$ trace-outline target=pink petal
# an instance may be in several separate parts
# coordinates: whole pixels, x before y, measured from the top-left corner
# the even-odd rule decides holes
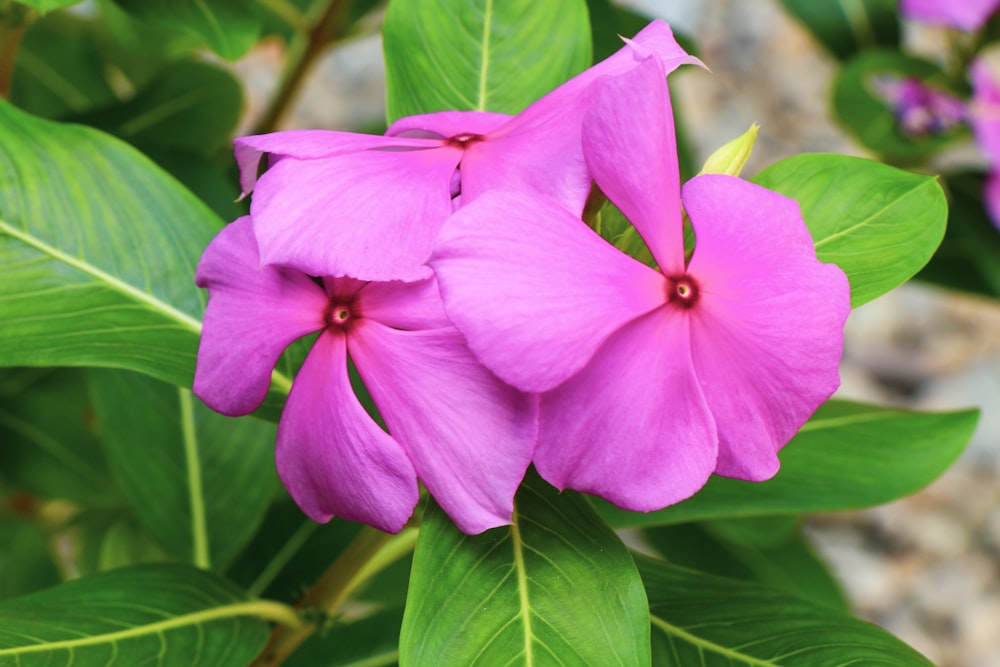
[[[258,407],[265,397],[274,365],[284,349],[294,340],[324,327],[323,314],[327,299],[322,289],[305,275],[292,269],[260,266],[250,218],[243,217],[226,226],[206,248],[196,272],[196,285],[209,290],[209,300],[205,315],[193,388],[194,392],[214,410],[230,416],[248,414]]]
[[[533,191],[555,201],[574,213],[581,214],[590,190],[591,179],[582,155],[581,125],[601,79],[630,71],[646,57],[652,56],[662,64],[663,76],[685,63],[700,64],[699,60],[687,54],[677,43],[665,22],[658,20],[651,23],[616,53],[563,84],[533,104],[487,137],[485,141],[470,146],[462,163],[462,193],[464,202],[469,202],[491,189],[500,188]]]
[[[600,349],[584,369],[561,386],[541,398],[539,440],[533,460],[540,474],[553,485],[598,495],[623,508],[636,511],[654,511],[689,497],[704,485],[716,465],[716,435],[712,417],[695,376],[689,351],[691,341],[686,318],[675,310],[664,307],[623,326]]]
[[[683,273],[684,265],[683,231],[680,202],[680,185],[674,124],[669,92],[660,63],[652,58],[628,72],[608,80],[600,89],[583,123],[583,146],[588,165],[598,186],[632,223],[645,241],[661,269],[668,275]]]
[[[992,166],[1000,166],[1000,84],[986,60],[978,59],[971,64],[969,72],[974,91],[973,101],[970,118],[977,142]]]
[[[364,319],[350,332],[350,354],[392,434],[406,449],[423,484],[464,533],[473,534],[511,522],[514,495],[529,464],[537,428],[536,401],[507,386],[477,362],[456,330],[401,331]]]
[[[480,111],[445,111],[434,113],[404,117],[393,123],[386,131],[386,136],[427,137],[447,138],[469,134],[476,135],[483,135],[493,131],[512,117],[506,114]]]
[[[393,328],[405,330],[447,328],[452,326],[445,313],[436,280],[432,277],[418,282],[404,283],[396,281],[368,283],[359,296],[358,309],[359,316],[376,321]]]
[[[408,520],[419,498],[416,474],[403,448],[370,418],[355,396],[348,377],[345,335],[325,332],[320,335],[295,380],[278,427],[276,459],[279,475],[292,497],[308,516],[317,522],[327,522],[334,516],[365,523],[387,532],[397,533]]]
[[[720,442],[718,474],[750,480],[767,479],[778,470],[777,453],[838,386],[844,323],[850,310],[849,283],[839,267],[817,261],[810,233],[803,223],[797,202],[732,176],[706,175],[690,180],[683,189],[683,200],[695,230],[698,242],[688,271],[699,284],[700,298],[690,311],[694,362],[705,395],[716,421]]]
[[[251,211],[263,263],[291,265],[311,275],[332,276],[348,275],[363,280],[420,279],[429,275],[424,264],[440,227],[451,211],[450,181],[462,151],[444,146],[435,150],[395,151],[367,151],[314,160],[284,159],[262,175],[252,202]]]
[[[260,158],[266,154],[272,155],[271,166],[279,159],[286,157],[302,159],[314,159],[373,149],[430,148],[440,146],[440,141],[389,138],[385,136],[322,130],[290,130],[267,134],[239,137],[234,140],[234,152],[240,171],[240,182],[243,193],[248,194],[253,190],[258,178]]]
[[[662,275],[614,249],[570,213],[549,202],[522,194],[493,191],[457,211],[442,230],[438,247],[429,262],[437,275],[448,316],[465,336],[475,355],[504,381],[525,391],[543,391],[553,388],[582,368],[608,335],[628,321],[664,303],[664,280]]]
[[[996,0],[900,0],[900,9],[903,15],[909,18],[930,23],[941,24],[953,27],[970,32],[978,30],[997,9],[1000,5],[1000,1]]]

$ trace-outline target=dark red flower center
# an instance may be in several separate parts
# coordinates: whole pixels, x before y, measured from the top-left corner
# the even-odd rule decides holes
[[[691,275],[667,276],[666,298],[668,302],[676,306],[686,309],[692,308],[697,302],[700,296],[700,290],[697,282]]]
[[[332,300],[328,305],[324,313],[324,321],[328,329],[337,330],[346,329],[355,317],[353,305],[353,301],[339,300]]]
[[[463,133],[450,137],[444,141],[448,145],[464,149],[473,144],[483,141],[485,139],[482,135],[471,133]]]

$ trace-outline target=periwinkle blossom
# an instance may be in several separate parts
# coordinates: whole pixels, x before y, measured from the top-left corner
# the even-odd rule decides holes
[[[980,29],[985,23],[1000,7],[1000,0],[900,0],[900,10],[904,17],[923,22],[947,26],[970,32]]]
[[[346,275],[370,280],[412,279],[429,275],[424,263],[441,226],[459,200],[466,203],[495,187],[522,189],[553,200],[573,211],[582,211],[591,186],[580,144],[580,127],[597,81],[635,67],[639,55],[655,54],[667,72],[684,63],[699,63],[680,48],[665,21],[654,21],[616,53],[552,91],[514,117],[479,111],[453,111],[401,118],[382,136],[311,130],[288,131],[236,139],[236,151],[244,194],[253,190],[251,212],[263,262],[294,266],[312,275]],[[267,170],[257,179],[259,162],[264,154],[270,155]]]
[[[729,175],[702,175],[680,188],[670,102],[662,65],[653,58],[602,85],[583,123],[583,150],[596,183],[636,226],[660,268],[653,269],[611,247],[569,210],[513,192],[491,192],[462,207],[445,225],[430,263],[439,280],[446,310],[479,358],[507,382],[528,392],[541,392],[539,437],[533,461],[541,475],[553,485],[599,495],[626,509],[650,512],[695,494],[712,473],[748,480],[766,480],[779,469],[777,453],[838,385],[843,325],[850,308],[848,280],[838,267],[819,262],[796,201]],[[689,264],[685,262],[681,201],[698,238]]]
[[[322,523],[335,515],[392,532],[402,529],[418,500],[418,478],[463,531],[473,534],[511,521],[514,494],[530,461],[536,426],[536,402],[504,384],[477,362],[444,314],[433,277],[414,282],[366,282],[348,278],[324,278],[319,282],[295,268],[261,265],[249,216],[229,224],[208,246],[197,269],[196,283],[210,290],[193,391],[215,410],[230,416],[250,414],[264,399],[276,361],[289,343],[313,332],[320,332],[294,380],[278,427],[276,460],[281,479],[305,514]],[[388,428],[388,434],[366,412],[352,388],[347,366],[350,357]]]
[[[911,138],[919,138],[931,135],[945,134],[967,120],[967,106],[965,102],[954,96],[932,87],[917,77],[899,77],[889,74],[878,77],[874,82],[875,92],[889,105],[903,134]]]
[[[995,226],[1000,230],[1000,84],[988,60],[984,58],[978,58],[970,65],[969,74],[973,88],[973,96],[970,120],[977,143],[985,155],[991,169],[983,186],[983,198],[986,209]]]

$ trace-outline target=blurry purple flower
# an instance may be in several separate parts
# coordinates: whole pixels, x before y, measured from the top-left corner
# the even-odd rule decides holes
[[[597,80],[632,69],[640,56],[655,54],[668,72],[685,63],[699,63],[678,46],[667,23],[656,20],[618,52],[549,93],[515,117],[485,112],[443,112],[400,119],[382,136],[326,131],[298,130],[236,139],[236,150],[244,193],[254,190],[251,212],[263,262],[294,266],[312,275],[345,275],[372,280],[413,279],[430,275],[424,263],[443,222],[457,205],[456,196],[464,203],[495,187],[522,189],[553,199],[572,211],[582,211],[591,186],[580,145],[580,126]],[[257,180],[259,159],[269,154],[268,170]]]
[[[514,494],[530,461],[536,430],[536,402],[505,385],[475,360],[461,336],[446,319],[433,278],[410,283],[364,282],[347,278],[324,278],[321,285],[297,269],[260,265],[251,220],[247,216],[228,225],[206,249],[196,274],[197,285],[210,290],[193,391],[212,408],[226,415],[244,415],[256,409],[265,397],[273,367],[285,347],[297,338],[319,331],[319,335],[295,379],[278,427],[276,458],[280,477],[305,514],[322,523],[335,515],[392,532],[402,529],[418,499],[417,477],[465,533],[476,533],[511,521]],[[369,416],[354,393],[348,376],[348,357],[355,364],[388,428],[388,434]]]
[[[970,119],[977,143],[987,158],[991,172],[984,185],[983,198],[986,209],[995,226],[1000,227],[1000,153],[1000,86],[987,60],[980,58],[971,63],[969,73],[973,88],[973,96]]]
[[[945,134],[967,119],[966,105],[961,99],[927,85],[917,77],[901,78],[887,73],[876,78],[874,84],[876,92],[891,108],[902,132],[910,138],[919,138],[929,135]]]
[[[1000,0],[900,0],[900,9],[902,14],[908,18],[924,22],[943,25],[956,28],[968,32],[977,31],[1000,7]]]
[[[778,451],[838,385],[843,325],[850,307],[848,282],[839,267],[819,262],[795,201],[734,177],[707,174],[693,179],[683,188],[683,200],[698,239],[690,264],[685,266],[680,187],[670,101],[661,63],[649,58],[638,67],[605,83],[582,125],[584,153],[598,186],[632,220],[660,267],[654,270],[611,247],[566,209],[516,193],[490,192],[459,210],[445,226],[430,262],[439,280],[447,312],[478,357],[504,380],[526,391],[541,392],[539,440],[533,461],[542,476],[554,485],[596,494],[630,510],[653,511],[691,496],[713,473],[748,480],[769,479],[779,468]]]

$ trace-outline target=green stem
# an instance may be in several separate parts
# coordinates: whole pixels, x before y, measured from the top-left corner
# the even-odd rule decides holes
[[[350,0],[331,0],[305,35],[293,41],[288,50],[288,61],[277,93],[268,109],[252,130],[252,134],[262,134],[276,130],[287,112],[308,72],[327,46],[340,39]]]
[[[311,520],[306,519],[302,524],[288,539],[279,551],[270,561],[246,591],[251,597],[257,597],[261,595],[285,566],[311,536],[319,525]]]
[[[192,393],[184,388],[178,388],[179,396],[181,423],[190,498],[191,520],[194,565],[203,569],[209,569],[211,565],[209,549],[203,484],[201,474],[201,458],[199,453],[198,440],[194,422]]]
[[[267,646],[251,667],[274,667],[279,665],[321,626],[324,620],[336,616],[341,606],[358,587],[412,550],[415,546],[418,529],[406,528],[397,535],[390,535],[365,526],[318,582],[308,590],[299,605],[307,622],[298,627],[278,626],[273,630]]]

